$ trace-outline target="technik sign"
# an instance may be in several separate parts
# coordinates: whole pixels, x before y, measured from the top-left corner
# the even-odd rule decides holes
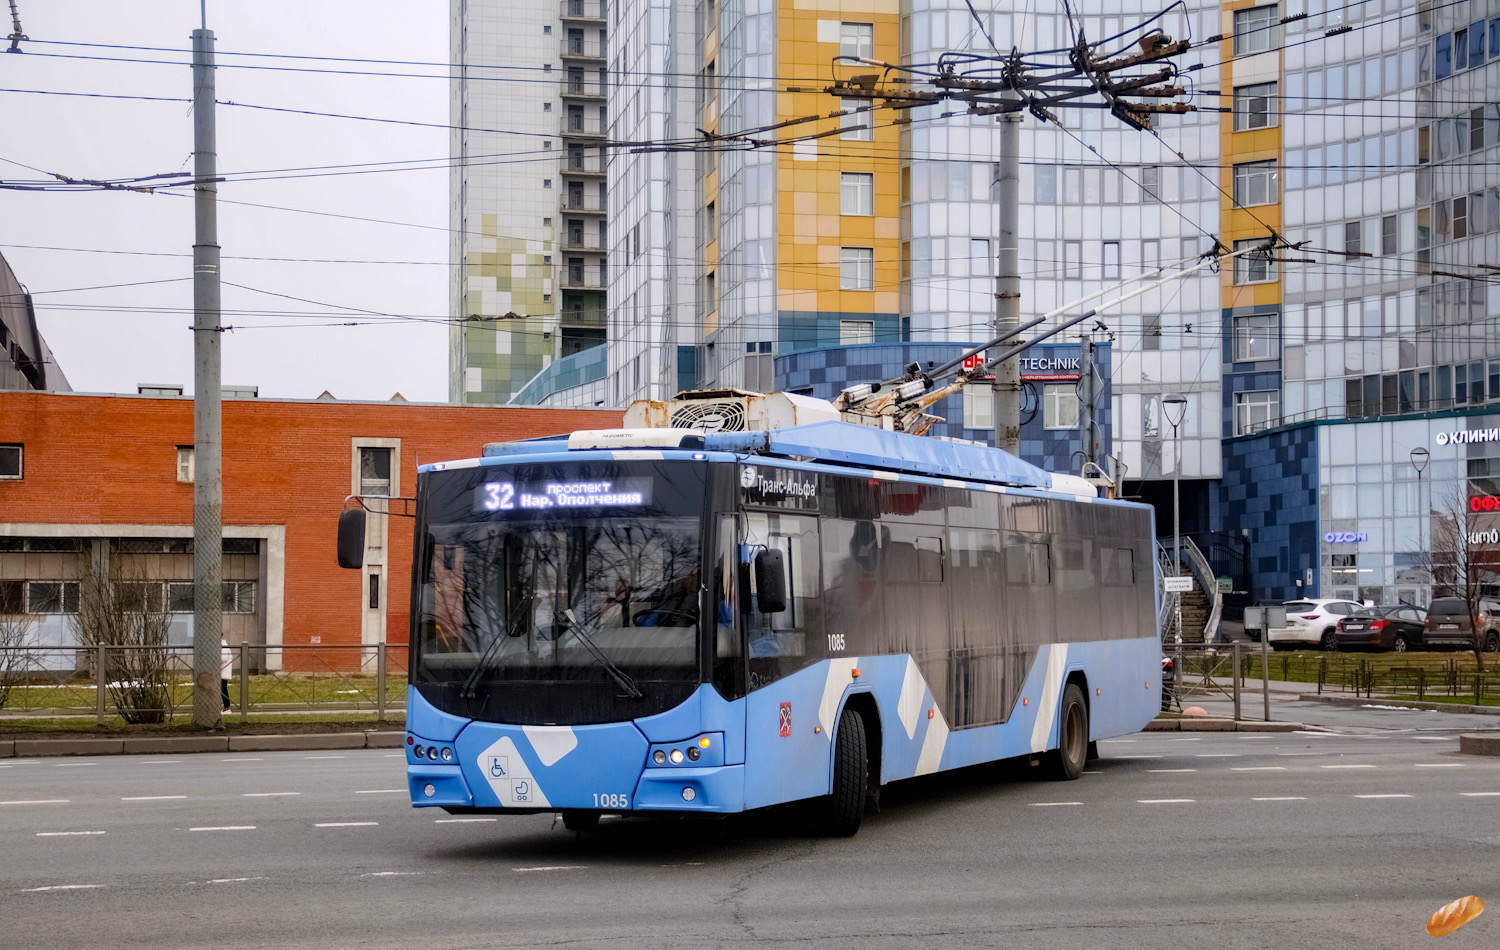
[[[1068,356],[1060,355],[1057,356],[1023,356],[1018,359],[1020,380],[1053,381],[1080,380],[1082,372],[1081,366],[1082,360],[1081,355]]]

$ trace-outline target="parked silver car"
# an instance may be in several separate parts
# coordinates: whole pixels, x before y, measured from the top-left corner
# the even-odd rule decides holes
[[[1307,599],[1284,602],[1287,618],[1287,626],[1268,630],[1268,639],[1273,649],[1294,649],[1298,647],[1320,647],[1326,650],[1336,650],[1335,634],[1339,621],[1348,615],[1362,609],[1362,604],[1342,599]]]

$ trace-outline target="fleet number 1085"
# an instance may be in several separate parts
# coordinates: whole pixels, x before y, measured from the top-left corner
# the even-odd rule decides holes
[[[624,794],[607,794],[594,793],[594,806],[600,808],[628,808],[628,796]]]

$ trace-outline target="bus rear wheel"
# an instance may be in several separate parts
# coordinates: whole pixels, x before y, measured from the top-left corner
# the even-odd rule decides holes
[[[835,740],[832,789],[829,795],[820,800],[816,812],[817,831],[828,837],[846,837],[854,835],[859,829],[865,804],[868,774],[868,757],[864,719],[857,711],[845,709],[841,715]]]
[[[1087,756],[1089,728],[1087,708],[1082,690],[1074,683],[1069,683],[1063,693],[1059,716],[1059,748],[1047,753],[1046,764],[1050,777],[1056,780],[1074,780],[1081,776]]]

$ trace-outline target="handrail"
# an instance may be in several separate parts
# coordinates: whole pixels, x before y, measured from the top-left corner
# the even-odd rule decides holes
[[[1180,537],[1182,548],[1190,572],[1204,591],[1210,607],[1203,631],[1203,643],[1217,643],[1222,610],[1222,594],[1218,588],[1217,581],[1208,560],[1190,537]]]
[[[1176,627],[1180,594],[1173,592],[1162,592],[1158,581],[1158,591],[1161,597],[1158,614],[1158,629],[1163,643],[1178,639],[1181,633]],[[1157,569],[1157,577],[1166,576],[1174,570],[1172,560],[1162,542],[1156,542]]]

